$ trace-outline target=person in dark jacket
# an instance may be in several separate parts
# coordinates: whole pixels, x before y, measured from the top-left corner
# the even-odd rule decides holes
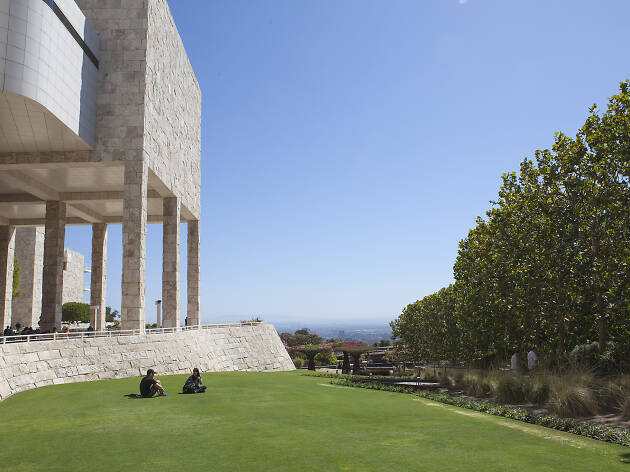
[[[143,398],[150,398],[158,394],[158,396],[165,396],[167,395],[159,380],[154,379],[155,371],[152,369],[148,369],[147,374],[140,382],[140,393]]]
[[[200,372],[198,368],[194,368],[192,375],[188,377],[184,385],[183,389],[183,393],[191,394],[194,393],[201,393],[205,392],[206,386],[202,385],[202,378]]]

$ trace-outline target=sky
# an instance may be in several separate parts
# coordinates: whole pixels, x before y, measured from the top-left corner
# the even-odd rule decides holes
[[[630,16],[628,0],[571,1],[437,0],[172,0],[168,1],[203,93],[202,168],[202,320],[207,323],[263,317],[264,321],[313,323],[386,323],[397,317],[404,306],[453,282],[452,269],[459,244],[497,195],[503,172],[516,171],[522,159],[551,146],[556,130],[574,135],[595,102],[603,107],[630,73],[627,20]],[[147,320],[155,321],[154,301],[161,298],[162,225],[149,225],[147,245]],[[107,305],[120,309],[121,226],[109,227]],[[68,227],[65,246],[89,254],[91,233],[89,228]],[[181,290],[182,320],[186,312],[185,224],[182,228]]]

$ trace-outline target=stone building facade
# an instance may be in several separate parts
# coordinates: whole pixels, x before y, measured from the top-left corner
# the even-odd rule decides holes
[[[15,230],[15,259],[19,260],[20,273],[18,291],[20,295],[12,300],[12,322],[14,327],[18,322],[21,326],[39,327],[41,312],[44,245],[44,227],[20,227]],[[85,284],[85,258],[83,254],[66,248],[64,251],[63,270],[62,304],[70,302],[84,302],[86,289]],[[101,280],[101,286],[105,288],[105,280]]]
[[[25,227],[16,229],[15,242],[15,252],[20,268],[20,282],[18,288],[20,295],[12,300],[12,322],[14,326],[18,323],[25,327],[38,327],[41,314],[44,232],[44,227]]]
[[[0,40],[0,323],[11,324],[12,302],[9,289],[16,227],[45,227],[41,329],[60,328],[61,316],[65,227],[69,225],[91,225],[93,232],[91,280],[91,305],[104,306],[104,289],[107,225],[122,224],[122,284],[121,323],[125,329],[144,329],[146,314],[145,285],[147,224],[163,224],[164,239],[162,287],[165,325],[177,326],[185,316],[179,313],[179,261],[180,223],[187,223],[188,324],[200,324],[200,301],[199,236],[201,168],[200,144],[201,126],[201,92],[166,0],[0,0],[0,30],[7,29],[6,49]]]
[[[85,274],[85,260],[84,255],[78,252],[70,250],[66,248],[64,252],[63,273],[63,287],[62,304],[73,302],[84,303],[84,298],[85,286],[84,282]]]

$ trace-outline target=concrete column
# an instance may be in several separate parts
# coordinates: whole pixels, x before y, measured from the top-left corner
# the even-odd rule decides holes
[[[91,265],[90,306],[98,306],[98,315],[94,320],[96,324],[92,325],[96,331],[101,331],[105,329],[105,315],[106,305],[105,301],[106,285],[107,231],[107,224],[100,224],[92,224],[92,242]]]
[[[97,329],[96,327],[98,323],[98,306],[95,306],[91,305],[90,308],[90,324],[96,331]]]
[[[66,203],[57,201],[46,201],[46,215],[44,245],[43,283],[42,284],[42,315],[40,321],[40,328],[44,331],[50,331],[54,328],[61,329],[62,313],[64,248],[65,238]]]
[[[125,163],[123,213],[123,252],[121,322],[122,329],[144,329],[146,316],[145,311],[146,244],[147,218],[147,200],[148,168],[144,161],[129,161]]]
[[[178,198],[165,198],[163,201],[163,263],[162,286],[163,320],[163,327],[167,328],[179,326],[180,315],[179,310],[179,272],[180,234],[179,230],[180,220],[180,202]]]
[[[200,311],[200,235],[199,220],[187,222],[188,231],[187,240],[187,325],[192,326],[197,326],[201,324]]]
[[[6,225],[0,226],[0,324],[2,331],[7,326],[11,326],[12,322],[11,317],[12,295],[13,289],[13,271],[14,259],[15,231],[13,227]]]
[[[15,229],[15,256],[18,261],[20,270],[20,284],[19,288],[20,296],[12,300],[12,324],[20,323],[24,327],[37,327],[41,316],[43,262],[44,240],[44,227],[23,227]]]
[[[158,328],[162,328],[163,327],[162,322],[162,301],[157,299],[156,304],[156,324]]]

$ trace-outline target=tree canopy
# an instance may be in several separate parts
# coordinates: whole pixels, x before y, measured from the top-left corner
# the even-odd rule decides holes
[[[90,307],[88,304],[76,302],[69,302],[62,305],[62,320],[65,321],[72,322],[70,321],[88,322],[90,321]]]
[[[322,339],[318,334],[312,333],[307,329],[300,329],[296,330],[294,334],[288,333],[281,333],[280,337],[284,344],[289,347],[293,346],[312,345],[317,345],[322,343]]]
[[[597,340],[602,351],[610,343],[630,350],[630,81],[620,83],[619,93],[611,97],[606,111],[601,114],[596,106],[591,107],[586,121],[574,138],[556,132],[553,149],[536,151],[533,159],[524,159],[518,172],[504,173],[498,197],[486,214],[460,243],[454,270],[454,284],[407,306],[398,318],[391,323],[398,350],[411,360],[462,359],[478,360],[505,359],[510,353],[536,346],[559,355],[581,344]]]

